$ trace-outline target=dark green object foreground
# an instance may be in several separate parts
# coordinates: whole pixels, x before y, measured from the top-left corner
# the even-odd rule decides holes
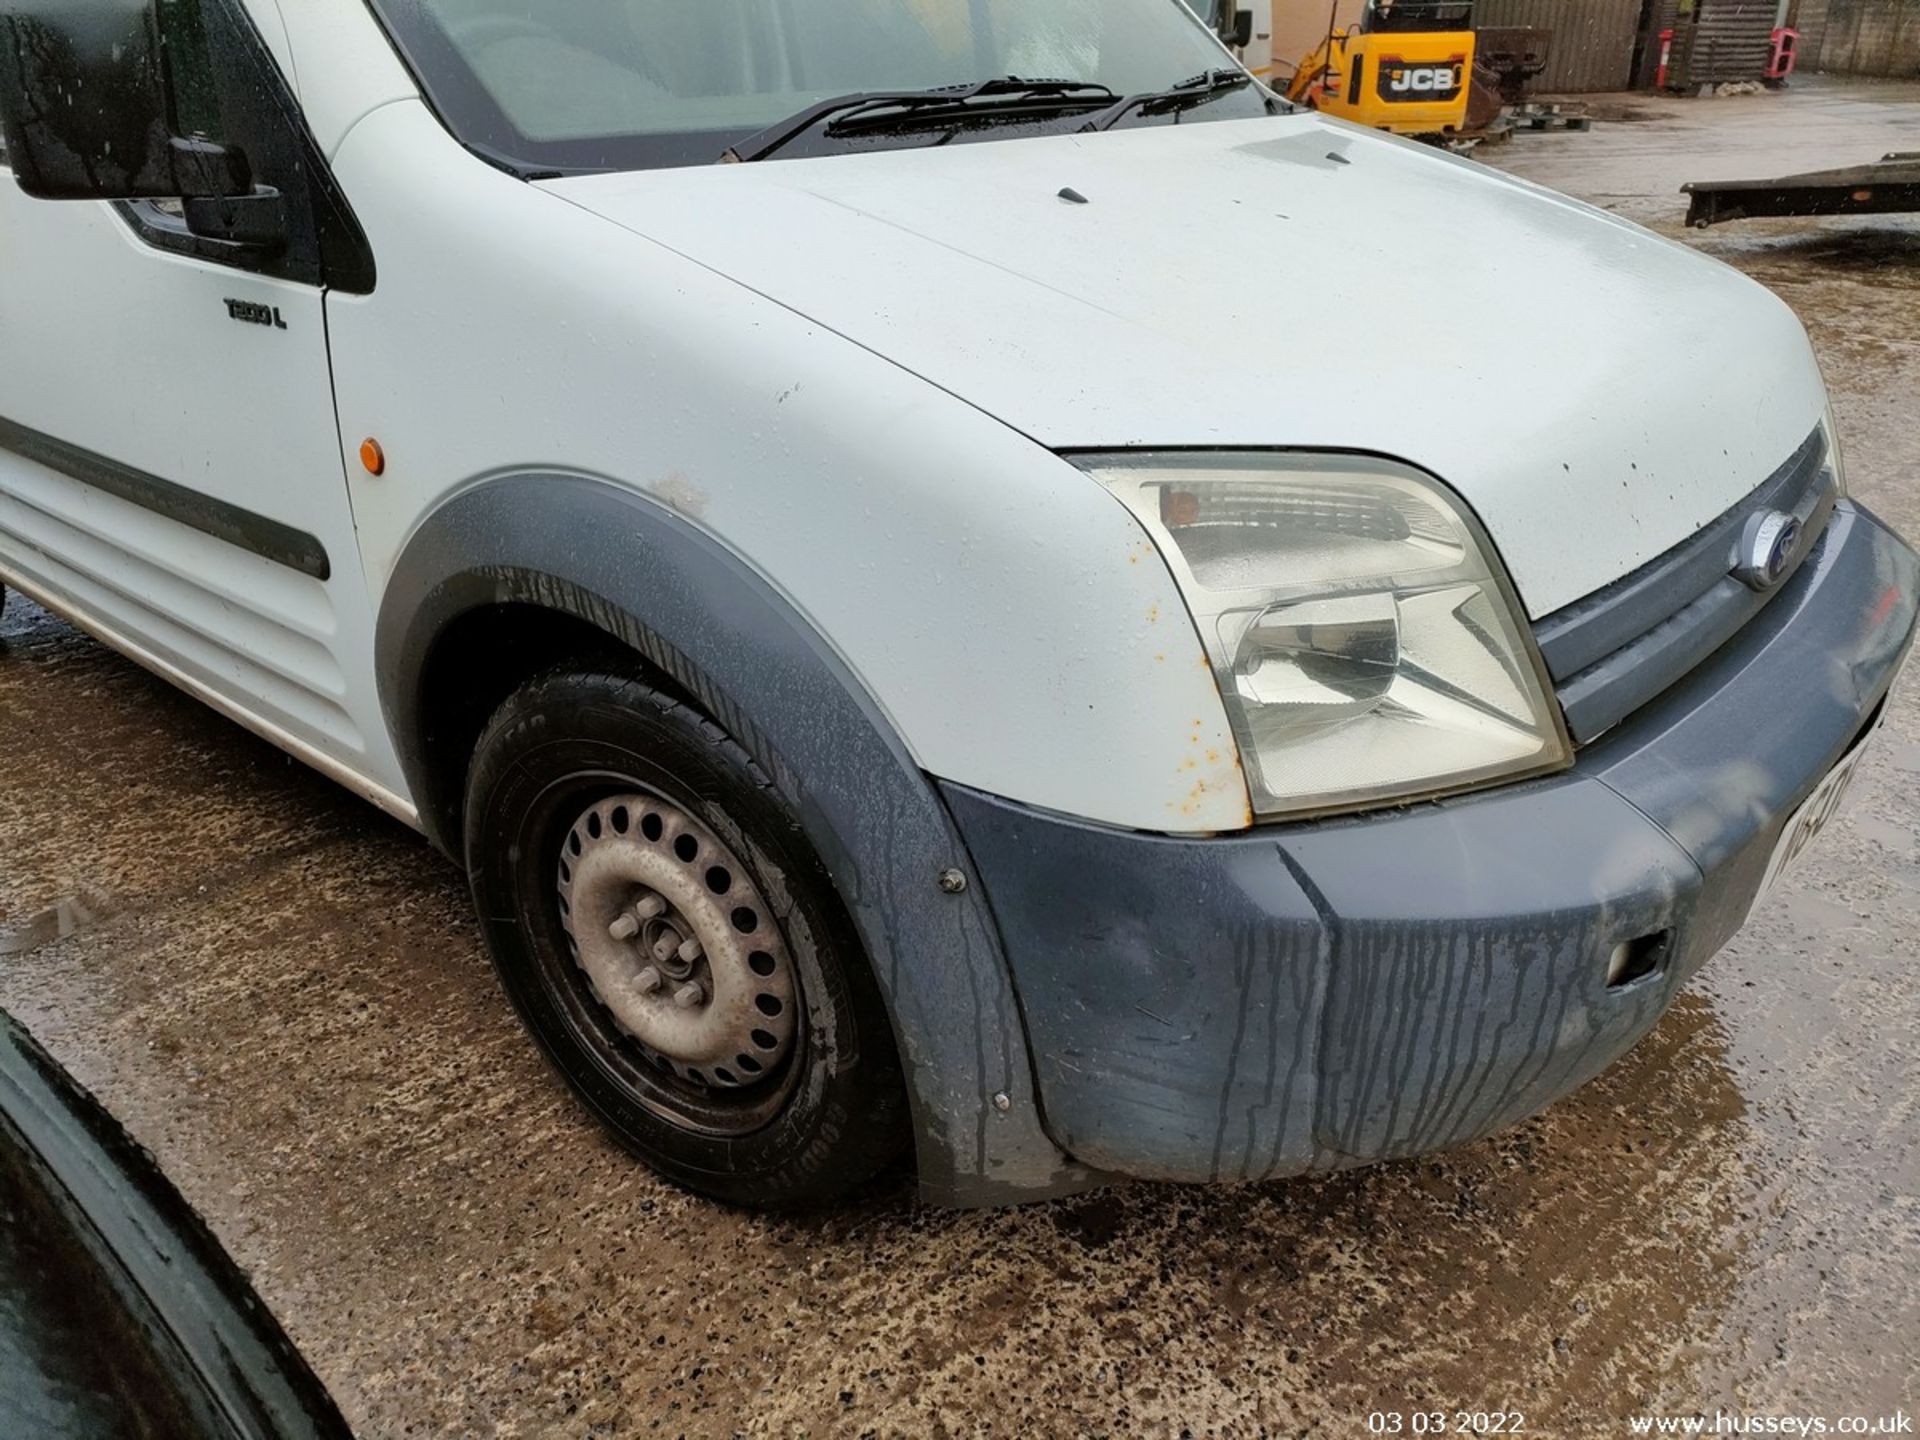
[[[0,1014],[0,1435],[43,1437],[332,1437],[348,1435],[346,1424],[306,1365],[207,1229],[139,1147],[11,1018]]]

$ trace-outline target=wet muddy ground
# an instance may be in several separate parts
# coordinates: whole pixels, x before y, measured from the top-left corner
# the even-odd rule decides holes
[[[1641,1409],[1876,1416],[1920,1409],[1920,685],[1904,683],[1843,819],[1644,1044],[1601,1080],[1519,1130],[1439,1159],[1240,1190],[1138,1187],[997,1214],[922,1212],[901,1178],[831,1217],[771,1220],[731,1213],[667,1188],[613,1150],[575,1108],[520,1034],[488,971],[456,875],[399,827],[16,597],[0,630],[0,1000],[149,1146],[241,1262],[364,1434],[1362,1434],[1370,1410],[1519,1410],[1533,1435],[1618,1435]],[[1692,241],[1770,284],[1808,320],[1836,395],[1856,494],[1920,536],[1920,219],[1726,226]],[[1810,85],[1778,98],[1626,104],[1638,117],[1581,135],[1528,137],[1483,158],[1603,202],[1677,236],[1684,178],[1851,162],[1920,143],[1920,91]]]

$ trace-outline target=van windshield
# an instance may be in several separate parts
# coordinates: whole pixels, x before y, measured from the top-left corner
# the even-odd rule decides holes
[[[823,100],[851,93],[931,89],[1011,76],[1102,84],[1121,96],[1162,91],[1229,61],[1183,0],[545,0],[371,0],[432,104],[464,144],[523,173],[560,173],[714,162],[729,145]],[[1129,123],[1165,123],[1261,113],[1262,103],[1250,89],[1219,104]],[[1066,130],[1083,118],[1062,113],[1023,121],[1031,129]],[[955,134],[950,126],[939,133],[889,134],[883,144],[932,143]],[[850,148],[822,133],[794,155]]]

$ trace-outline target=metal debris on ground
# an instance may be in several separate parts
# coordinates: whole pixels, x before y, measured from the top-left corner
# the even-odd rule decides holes
[[[1763,180],[1690,182],[1680,188],[1691,197],[1685,223],[1698,229],[1726,221],[1765,216],[1820,216],[1880,214],[1920,210],[1920,151],[1889,152],[1877,163],[1810,172]]]

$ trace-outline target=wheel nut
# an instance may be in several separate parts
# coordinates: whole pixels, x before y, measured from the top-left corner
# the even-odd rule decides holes
[[[698,983],[688,983],[680,988],[674,995],[674,1002],[679,1008],[688,1009],[700,1004],[704,998],[704,992]]]
[[[614,920],[609,928],[609,934],[615,941],[625,941],[634,937],[640,929],[640,922],[633,914],[623,913]]]
[[[664,964],[673,957],[677,948],[677,942],[674,936],[670,934],[665,934],[657,938],[652,948],[653,959]]]
[[[658,969],[652,966],[647,966],[636,976],[636,982],[643,993],[652,993],[660,989],[664,982],[663,977]]]
[[[639,919],[643,921],[655,918],[664,912],[666,907],[663,899],[658,894],[649,894],[639,901],[635,909]]]
[[[700,941],[696,938],[689,938],[680,945],[677,953],[680,960],[687,964],[691,964],[701,958],[702,948]]]

